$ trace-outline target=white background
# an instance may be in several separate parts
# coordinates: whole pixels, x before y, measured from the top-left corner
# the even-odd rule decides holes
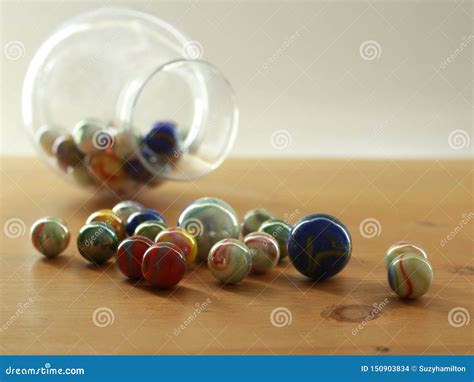
[[[264,2],[256,1],[241,3],[230,1],[164,2],[160,1],[130,2],[123,4],[155,14],[172,24],[203,46],[203,58],[219,67],[226,75],[237,93],[241,115],[240,131],[232,155],[236,156],[393,157],[412,158],[471,157],[473,153],[473,57],[474,39],[472,1],[417,2],[371,1],[329,2]],[[22,81],[29,62],[39,45],[56,26],[69,17],[105,4],[101,2],[14,2],[1,3],[1,41],[2,45],[1,92],[1,154],[33,154],[32,146],[21,125],[20,102]],[[24,48],[19,57],[9,58],[5,48],[10,41],[19,41]],[[367,41],[376,41],[376,55],[363,57],[359,48]],[[284,147],[275,148],[275,138],[276,131],[283,132]],[[445,62],[450,55],[454,56],[450,63]],[[468,45],[460,49],[466,40]]]

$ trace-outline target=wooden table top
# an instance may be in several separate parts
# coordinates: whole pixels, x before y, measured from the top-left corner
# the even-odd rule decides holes
[[[326,212],[339,217],[350,229],[353,240],[353,254],[349,265],[336,277],[316,285],[298,273],[287,261],[267,275],[247,278],[238,286],[220,287],[204,266],[190,271],[174,291],[157,291],[127,282],[112,262],[102,267],[89,266],[79,255],[75,245],[77,232],[90,213],[101,208],[110,208],[117,202],[116,198],[88,193],[67,183],[34,158],[1,158],[1,211],[2,229],[0,259],[0,350],[2,354],[473,354],[472,322],[466,322],[473,313],[473,230],[473,161],[242,160],[232,159],[211,175],[190,183],[168,183],[140,195],[137,200],[164,213],[169,222],[175,222],[181,210],[194,199],[204,196],[220,197],[232,205],[241,217],[249,209],[263,206],[282,218],[295,221],[311,212]],[[415,301],[401,301],[392,293],[387,283],[383,255],[390,244],[400,240],[413,240],[426,248],[434,269],[434,282],[428,294]],[[71,244],[64,254],[52,261],[45,260],[33,249],[28,237],[29,226],[43,215],[56,215],[66,220],[72,232]],[[377,230],[369,231],[371,222]]]

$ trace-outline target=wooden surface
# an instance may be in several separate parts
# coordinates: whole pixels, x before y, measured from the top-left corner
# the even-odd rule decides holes
[[[448,319],[450,310],[462,308],[473,316],[473,236],[474,221],[462,222],[463,216],[473,219],[473,161],[346,161],[299,160],[287,161],[229,160],[217,171],[204,179],[189,183],[169,183],[140,195],[137,200],[164,213],[170,222],[175,222],[181,210],[191,201],[202,196],[218,196],[229,202],[241,217],[249,208],[264,207],[293,222],[309,213],[319,211],[337,215],[350,228],[353,240],[353,258],[341,274],[315,286],[286,262],[266,276],[246,278],[240,285],[223,288],[216,284],[204,266],[189,272],[180,286],[172,291],[155,291],[142,284],[135,285],[125,280],[112,262],[102,267],[91,267],[78,255],[75,245],[76,234],[88,215],[96,209],[113,207],[117,199],[86,193],[64,182],[35,158],[3,158],[1,162],[1,215],[3,228],[1,241],[0,272],[1,313],[0,350],[2,354],[210,354],[473,354],[472,322],[460,327],[451,326]],[[397,240],[414,240],[427,249],[436,277],[429,293],[417,301],[405,302],[396,298],[387,285],[383,255],[388,246]],[[55,215],[66,219],[72,233],[71,244],[65,253],[55,260],[46,262],[31,246],[27,232],[33,221],[44,215]],[[376,219],[380,227],[376,236],[368,238],[361,235],[360,224],[366,219]],[[100,309],[114,319],[108,326],[100,327],[93,323],[94,312]],[[272,310],[292,317],[281,328],[272,324]],[[9,230],[13,219],[20,219],[27,231],[18,237]],[[384,306],[374,319],[366,320],[381,302]],[[456,230],[455,235],[442,246],[441,241]]]

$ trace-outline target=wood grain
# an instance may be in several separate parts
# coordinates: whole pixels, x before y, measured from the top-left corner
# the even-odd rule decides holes
[[[176,222],[181,210],[194,199],[204,196],[217,196],[229,202],[241,216],[250,208],[265,207],[281,217],[295,221],[309,213],[319,211],[337,215],[351,230],[354,247],[352,260],[344,271],[328,281],[315,285],[296,272],[287,261],[268,275],[248,278],[241,285],[223,288],[216,284],[205,267],[198,267],[189,272],[180,286],[172,291],[155,291],[142,284],[135,285],[125,280],[112,262],[102,267],[91,267],[80,258],[74,245],[77,232],[90,213],[97,209],[112,207],[118,199],[104,195],[91,195],[63,181],[35,158],[1,158],[1,205],[2,231],[0,257],[1,292],[0,349],[2,354],[365,354],[473,354],[472,322],[457,329],[448,323],[448,314],[454,308],[463,307],[473,316],[473,237],[474,221],[462,224],[462,219],[473,215],[473,161],[423,161],[229,160],[216,172],[201,180],[187,183],[166,183],[162,187],[142,193],[137,200],[164,213],[170,222]],[[392,294],[387,284],[383,255],[388,246],[397,240],[414,240],[427,249],[435,271],[434,283],[428,294],[416,301],[401,301]],[[73,237],[68,250],[54,261],[47,261],[34,251],[28,239],[28,232],[15,238],[6,226],[14,217],[24,223],[26,232],[34,220],[44,215],[58,215],[68,221]],[[114,319],[112,324],[102,328],[94,325],[92,317],[97,308],[110,308]],[[271,312],[278,308],[285,308],[291,313],[291,323],[279,328],[271,323]],[[376,219],[380,224],[378,235],[368,239],[361,234],[360,225],[367,218]],[[388,302],[372,320],[365,320],[386,297]],[[441,241],[456,230],[455,234],[442,246]]]

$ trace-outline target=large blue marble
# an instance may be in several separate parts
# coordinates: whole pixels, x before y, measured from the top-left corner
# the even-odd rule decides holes
[[[350,233],[343,223],[333,216],[325,214],[312,214],[301,219],[292,229],[289,236],[288,245],[288,251],[290,260],[297,270],[304,275],[316,281],[321,281],[337,274],[346,266],[349,261],[351,256],[352,244]]]

